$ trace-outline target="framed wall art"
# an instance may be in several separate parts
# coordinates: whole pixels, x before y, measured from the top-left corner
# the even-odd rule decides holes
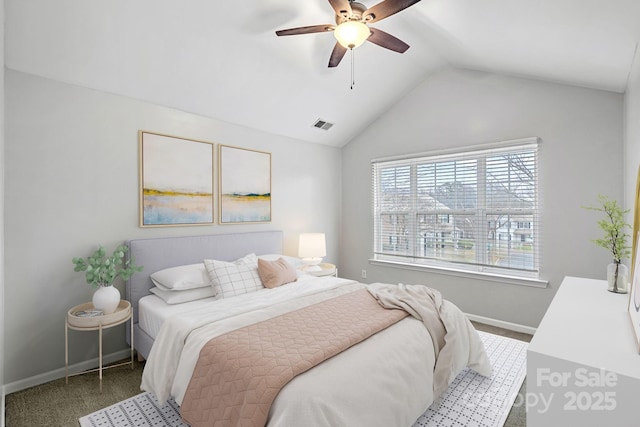
[[[640,165],[638,168],[636,187],[634,206],[633,217],[632,249],[631,270],[631,276],[633,276],[635,269],[635,263],[637,252],[637,240],[635,240],[635,236],[637,236],[640,231]]]
[[[637,234],[635,241],[636,241],[634,258],[635,262],[631,280],[631,286],[629,300],[629,305],[628,309],[632,324],[632,328],[634,333],[639,354],[640,352],[640,259],[638,256],[638,245],[640,245],[640,233]]]
[[[631,277],[629,301],[629,305],[628,309],[632,324],[632,328],[634,333],[639,354],[640,352],[640,256],[640,203],[640,167],[639,165],[637,179],[633,219],[634,219],[632,239]]]
[[[214,197],[213,193],[214,161],[214,143],[143,131],[139,131],[140,185],[140,227],[199,225],[209,225],[214,223]]]
[[[250,223],[271,222],[271,153],[223,145],[219,145],[219,224]]]

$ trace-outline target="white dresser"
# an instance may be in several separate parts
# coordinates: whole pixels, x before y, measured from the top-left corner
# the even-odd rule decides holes
[[[640,426],[640,357],[628,313],[628,294],[615,294],[607,291],[607,281],[572,277],[565,277],[534,336],[528,348],[527,357],[527,394],[523,397],[527,407],[527,427],[579,426],[584,427],[625,427]]]

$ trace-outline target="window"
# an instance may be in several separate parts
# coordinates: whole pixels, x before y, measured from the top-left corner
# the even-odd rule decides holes
[[[418,265],[503,275],[538,278],[539,251],[538,184],[538,138],[530,138],[482,147],[471,151],[442,152],[403,158],[373,160],[372,164],[374,197],[374,259]]]

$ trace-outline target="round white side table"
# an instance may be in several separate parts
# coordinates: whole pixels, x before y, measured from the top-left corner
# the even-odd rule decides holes
[[[321,263],[317,265],[321,268],[317,271],[307,271],[308,274],[319,277],[327,276],[331,276],[332,275],[336,277],[337,277],[337,268],[334,264],[326,263]]]

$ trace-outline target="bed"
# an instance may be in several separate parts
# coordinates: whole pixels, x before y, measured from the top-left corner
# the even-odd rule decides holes
[[[472,326],[455,306],[445,301],[440,302],[448,310],[441,323],[450,329],[446,339],[462,347],[453,353],[453,345],[444,346],[444,334],[436,336],[434,331],[425,327],[430,313],[423,312],[421,306],[405,308],[406,294],[396,296],[397,286],[386,285],[372,286],[337,277],[318,277],[297,273],[297,280],[272,289],[263,289],[223,298],[213,296],[183,303],[166,305],[150,292],[154,285],[149,274],[166,269],[211,260],[238,262],[251,254],[273,262],[282,251],[283,234],[278,231],[130,240],[128,253],[145,271],[133,275],[127,283],[126,294],[133,307],[132,317],[136,352],[146,360],[141,389],[154,393],[161,402],[172,396],[180,406],[183,417],[192,425],[263,425],[274,427],[298,425],[331,426],[410,426],[437,399],[443,382],[447,384],[465,365],[487,375],[490,371],[484,350]],[[237,354],[221,346],[235,333],[256,328],[253,338],[240,337],[250,344],[274,327],[272,322],[289,322],[297,327],[302,323],[297,316],[328,304],[352,304],[334,307],[335,316],[318,313],[307,322],[334,329],[339,336],[339,325],[331,326],[331,322],[348,312],[351,317],[344,329],[356,329],[359,320],[365,328],[375,322],[365,307],[359,312],[360,303],[355,298],[369,298],[376,296],[374,306],[400,310],[385,310],[384,316],[395,316],[376,330],[332,353],[328,351],[315,365],[294,373],[273,393],[256,386],[238,395],[239,381],[233,380],[218,389],[206,388],[213,378],[228,376],[228,371],[215,371],[219,368],[205,350],[226,354]],[[307,337],[306,332],[300,336],[302,349],[324,342],[332,343],[332,336]],[[256,388],[263,394],[273,394],[267,405],[255,403]],[[411,292],[432,292],[422,285],[404,289]],[[239,365],[244,370],[245,360],[228,360],[224,365]],[[220,407],[228,395],[235,401]],[[437,292],[424,297],[438,299]],[[194,389],[198,382],[205,384],[204,388]],[[263,379],[271,388],[272,378]],[[405,311],[415,312],[410,317]]]

